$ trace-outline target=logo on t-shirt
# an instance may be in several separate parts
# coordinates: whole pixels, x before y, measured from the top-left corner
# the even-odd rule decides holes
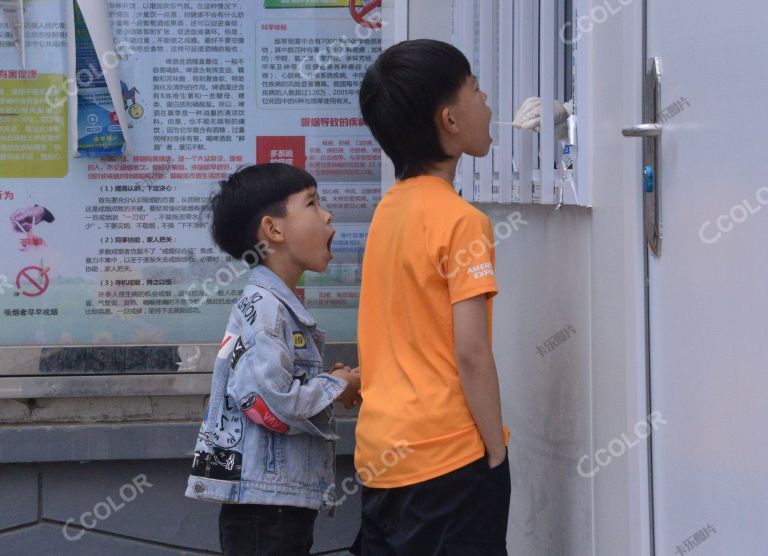
[[[475,279],[480,279],[486,276],[493,276],[494,272],[493,267],[491,263],[483,263],[467,268],[467,275],[471,275]]]

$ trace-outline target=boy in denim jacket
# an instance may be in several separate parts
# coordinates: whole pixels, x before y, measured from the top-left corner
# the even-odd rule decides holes
[[[285,164],[263,164],[242,168],[220,183],[220,190],[211,199],[212,222],[211,231],[215,243],[232,257],[256,264],[240,299],[234,304],[215,363],[209,406],[197,440],[186,497],[223,502],[219,519],[220,541],[224,554],[308,554],[312,543],[314,522],[319,510],[331,509],[334,478],[336,426],[331,402],[338,400],[350,407],[359,402],[360,375],[339,363],[331,372],[323,372],[322,354],[325,336],[293,290],[305,270],[323,272],[332,258],[331,246],[334,233],[331,214],[320,206],[315,179],[305,171]]]

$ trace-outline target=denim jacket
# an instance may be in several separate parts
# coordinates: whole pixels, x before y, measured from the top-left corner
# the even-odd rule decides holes
[[[240,299],[233,307],[214,367],[210,400],[196,443],[192,469],[185,495],[192,498],[224,502],[296,506],[329,511],[333,506],[336,428],[332,402],[346,388],[346,382],[323,371],[322,352],[325,336],[303,304],[279,277],[266,267],[258,265],[253,271]]]

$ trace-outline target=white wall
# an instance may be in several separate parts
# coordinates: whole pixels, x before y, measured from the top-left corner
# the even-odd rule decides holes
[[[485,205],[480,207],[498,224],[512,211],[519,210],[527,224],[497,246],[497,274],[500,290],[494,306],[494,352],[500,376],[504,416],[511,433],[510,452],[512,487],[508,541],[509,553],[523,556],[592,554],[591,481],[577,474],[576,467],[579,457],[590,452],[589,299],[589,245],[590,217],[588,209],[565,207],[559,212],[548,206]],[[542,356],[536,348],[569,324],[575,332],[564,343]]]

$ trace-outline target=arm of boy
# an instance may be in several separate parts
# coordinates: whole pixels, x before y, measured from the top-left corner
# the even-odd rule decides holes
[[[453,304],[454,337],[458,371],[467,404],[474,419],[486,447],[490,467],[494,467],[505,461],[506,451],[503,430],[498,376],[488,336],[487,295],[479,295]]]
[[[285,342],[280,337],[271,335],[266,331],[260,331],[255,336],[254,345],[245,351],[234,366],[227,382],[227,393],[249,419],[275,432],[290,434],[306,433],[332,439],[331,433],[321,431],[310,419],[324,410],[337,398],[347,403],[347,399],[356,395],[359,388],[359,376],[340,368],[330,373],[320,373],[302,385],[300,378],[293,377],[294,366],[292,356]]]

